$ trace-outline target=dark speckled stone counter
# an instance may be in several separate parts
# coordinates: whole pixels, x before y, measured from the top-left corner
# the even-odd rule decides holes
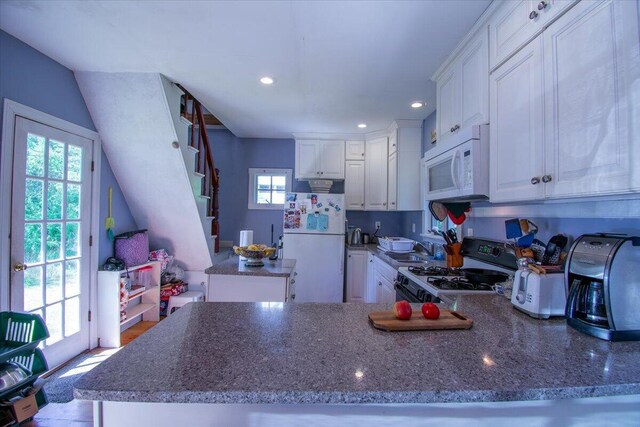
[[[472,330],[385,332],[373,328],[366,318],[370,311],[391,308],[387,305],[369,304],[222,303],[195,303],[187,305],[81,378],[75,385],[75,398],[91,400],[151,402],[253,403],[396,403],[475,402],[577,398],[640,393],[640,342],[606,342],[580,333],[567,326],[564,320],[536,320],[514,310],[508,300],[498,296],[470,296],[459,298],[454,307],[475,321]]]
[[[239,262],[239,257],[233,254],[229,259],[205,269],[205,273],[211,275],[234,275],[265,276],[288,277],[295,268],[296,261],[292,259],[285,259],[273,261],[263,258],[264,266],[260,267],[246,267],[243,262]]]

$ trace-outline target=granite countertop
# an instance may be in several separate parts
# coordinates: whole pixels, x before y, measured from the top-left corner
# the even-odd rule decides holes
[[[75,385],[75,398],[89,400],[156,402],[244,403],[396,403],[475,402],[575,398],[640,393],[640,342],[608,342],[574,331],[561,319],[543,321],[534,319],[513,309],[508,300],[496,295],[459,297],[453,307],[475,321],[471,330],[387,332],[374,329],[366,319],[369,312],[392,307],[384,304],[218,303],[190,303],[82,377]]]
[[[211,275],[233,275],[264,276],[288,277],[295,268],[296,260],[292,259],[280,259],[273,261],[263,258],[264,266],[260,267],[247,267],[244,263],[239,261],[239,256],[233,255],[227,259],[206,269],[204,273]]]

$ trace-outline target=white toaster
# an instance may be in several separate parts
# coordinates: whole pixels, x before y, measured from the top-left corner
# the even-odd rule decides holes
[[[515,308],[533,317],[541,319],[547,319],[552,316],[564,316],[567,297],[567,292],[563,272],[553,273],[547,273],[547,275],[540,275],[530,270],[526,269],[524,270],[519,270],[515,273],[511,302]]]

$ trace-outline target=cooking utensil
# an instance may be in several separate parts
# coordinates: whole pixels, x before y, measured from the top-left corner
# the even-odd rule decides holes
[[[467,279],[473,282],[478,283],[483,283],[487,284],[492,285],[496,283],[503,282],[508,279],[508,275],[504,273],[498,271],[485,269],[475,268],[463,268],[461,270]]]
[[[455,230],[456,229],[449,229],[447,232],[452,244],[454,244],[458,242],[457,234]]]
[[[105,220],[105,228],[107,232],[107,235],[110,241],[114,241],[114,234],[113,229],[115,226],[115,222],[113,217],[112,216],[112,187],[110,186],[108,190],[109,213],[108,217]]]
[[[530,247],[530,248],[534,253],[535,254],[534,259],[538,262],[542,262],[546,248],[546,244],[538,239],[534,239]]]
[[[550,265],[557,264],[558,261],[563,248],[565,247],[568,242],[568,240],[566,236],[559,234],[552,237],[547,244],[545,252],[542,261],[542,265]]]
[[[411,319],[407,320],[401,320],[397,319],[392,311],[387,311],[371,312],[368,316],[370,321],[375,328],[387,331],[404,331],[450,329],[468,329],[472,327],[473,321],[458,312],[440,309],[440,317],[434,320],[425,318],[419,309],[414,308]]]
[[[453,244],[452,243],[448,235],[448,234],[443,231],[439,231],[439,233],[444,239],[447,245]]]
[[[442,203],[438,202],[431,201],[429,204],[429,209],[432,215],[439,221],[444,221],[447,217],[448,212],[447,209]]]

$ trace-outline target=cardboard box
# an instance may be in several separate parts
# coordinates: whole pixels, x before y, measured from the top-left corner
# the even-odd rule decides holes
[[[38,413],[38,406],[36,400],[35,394],[31,394],[25,397],[20,397],[12,400],[8,406],[10,407],[14,416],[16,422],[20,423],[32,417]]]

